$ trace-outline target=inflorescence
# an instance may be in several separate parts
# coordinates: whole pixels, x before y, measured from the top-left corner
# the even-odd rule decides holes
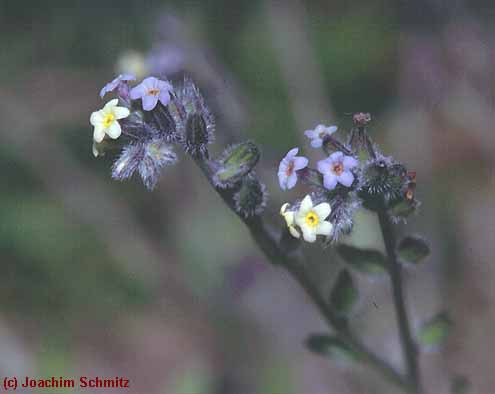
[[[254,169],[261,155],[255,142],[248,141],[230,146],[216,159],[210,159],[208,147],[215,139],[215,120],[197,86],[188,78],[176,89],[170,81],[148,77],[134,87],[129,86],[136,80],[132,75],[120,75],[104,87],[99,94],[102,98],[108,94],[116,94],[102,109],[91,114],[90,121],[94,128],[93,141],[93,155],[102,156],[107,150],[116,149],[121,150],[112,167],[112,178],[119,180],[129,179],[136,171],[150,191],[156,186],[162,169],[176,163],[178,158],[174,148],[178,146],[198,163],[219,193],[228,200],[232,208],[244,219],[260,215],[267,204],[267,189],[256,177]],[[284,190],[293,189],[300,180],[312,190],[302,199],[290,204],[285,202],[280,211],[292,236],[313,243],[321,235],[327,244],[352,231],[354,212],[361,206],[373,210],[386,209],[395,222],[403,220],[417,209],[419,203],[415,198],[416,175],[390,157],[384,156],[370,138],[367,127],[371,119],[369,114],[360,113],[353,116],[354,125],[345,143],[334,137],[338,127],[320,125],[304,133],[313,148],[321,148],[327,157],[317,162],[315,169],[309,167],[309,159],[299,155],[299,147],[291,149],[280,162],[278,170],[279,185]]]
[[[267,193],[265,185],[259,182],[253,170],[260,158],[259,148],[251,140],[230,146],[216,159],[210,159],[208,147],[215,139],[215,120],[197,86],[187,77],[179,87],[175,88],[170,81],[148,77],[134,87],[130,86],[136,79],[131,75],[123,74],[104,86],[100,93],[100,98],[113,93],[117,98],[111,99],[101,110],[91,113],[90,122],[94,126],[93,143],[93,153],[96,157],[101,156],[108,150],[118,149],[120,153],[112,166],[112,178],[119,180],[129,179],[135,172],[140,175],[145,186],[151,190],[156,186],[162,169],[177,162],[178,158],[174,148],[179,147],[199,164],[215,188],[229,200],[233,209],[245,219],[262,214],[267,201]]]
[[[198,89],[190,80],[185,80],[181,89],[174,89],[171,82],[153,77],[148,77],[134,87],[129,86],[136,79],[131,75],[124,74],[119,76],[103,87],[100,93],[101,98],[108,94],[114,94],[118,97],[111,100],[100,110],[92,113],[90,121],[94,128],[93,145],[93,153],[96,157],[102,155],[109,149],[120,149],[121,153],[112,168],[112,178],[119,180],[128,179],[137,171],[146,187],[151,190],[156,186],[162,168],[177,163],[177,157],[173,145],[181,146],[185,151],[195,155],[206,154],[206,145],[212,142],[215,125],[214,120]]]
[[[286,222],[290,234],[298,239],[302,235],[306,242],[315,242],[318,235],[324,236],[326,243],[338,240],[341,236],[349,233],[352,229],[355,210],[362,206],[372,210],[387,209],[394,221],[404,220],[420,206],[415,197],[416,176],[414,172],[408,172],[404,166],[390,157],[383,156],[368,134],[367,125],[372,120],[369,114],[360,113],[353,116],[354,125],[345,144],[333,136],[338,127],[319,125],[313,130],[308,130],[304,133],[313,148],[322,148],[327,158],[318,161],[315,170],[309,167],[309,160],[303,156],[298,156],[299,148],[292,148],[280,162],[278,172],[278,180],[282,190],[293,189],[299,180],[310,187],[311,193],[291,204],[287,203],[283,204],[280,211]]]

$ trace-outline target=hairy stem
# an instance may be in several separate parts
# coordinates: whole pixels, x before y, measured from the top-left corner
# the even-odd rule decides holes
[[[381,374],[391,382],[395,384],[407,393],[414,394],[416,389],[398,372],[390,365],[367,349],[350,331],[346,323],[335,314],[305,269],[305,262],[303,258],[298,240],[271,230],[259,216],[247,219],[239,215],[238,216],[248,228],[254,240],[267,257],[271,263],[285,268],[296,281],[301,286],[312,301],[330,328],[334,330],[337,337],[348,345],[352,350],[358,354],[360,360]],[[236,213],[232,197],[232,191],[215,187],[212,178],[211,167],[206,159],[199,157],[192,157],[207,178],[209,182],[221,197],[229,208]]]
[[[395,234],[389,217],[385,210],[381,209],[378,213],[379,221],[388,258],[388,269],[392,285],[393,297],[397,318],[400,340],[406,364],[408,379],[414,388],[414,393],[418,394],[421,393],[420,377],[417,356],[417,350],[412,336],[407,312],[405,304],[404,295],[401,272],[401,266],[397,259],[396,250],[395,248],[396,244]]]

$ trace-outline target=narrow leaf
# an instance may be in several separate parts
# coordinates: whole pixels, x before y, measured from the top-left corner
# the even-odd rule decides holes
[[[398,255],[403,261],[416,264],[421,262],[424,259],[430,254],[430,248],[428,244],[425,240],[420,237],[416,236],[405,236],[400,242],[398,246]]]
[[[380,274],[386,272],[386,265],[387,265],[385,256],[379,251],[371,249],[363,249],[343,244],[337,245],[337,251],[339,254],[350,267],[358,271],[369,274]]]
[[[321,334],[314,334],[309,336],[305,343],[308,349],[315,353],[337,360],[348,362],[353,362],[359,360],[359,355],[346,344],[338,338],[332,336]]]
[[[331,293],[330,300],[331,305],[337,312],[341,314],[348,314],[356,302],[358,298],[358,291],[353,282],[352,276],[347,269],[340,272],[335,285]]]
[[[427,347],[431,348],[437,347],[443,343],[446,339],[450,331],[452,326],[452,322],[450,318],[447,313],[443,312],[434,317],[423,325],[419,333],[418,339],[421,344]]]

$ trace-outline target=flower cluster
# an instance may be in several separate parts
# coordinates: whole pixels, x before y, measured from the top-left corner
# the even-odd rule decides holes
[[[186,149],[191,149],[191,141],[187,137],[185,125],[189,122],[192,114],[201,122],[205,123],[206,132],[202,142],[194,145],[201,152],[205,144],[211,143],[214,124],[212,116],[204,104],[198,89],[189,80],[184,84],[184,88],[176,91],[169,81],[150,76],[132,88],[129,84],[137,79],[133,75],[122,74],[104,86],[99,93],[102,98],[108,94],[115,94],[116,98],[111,99],[102,109],[91,113],[90,122],[94,128],[93,139],[93,153],[96,157],[102,155],[110,148],[120,148],[121,152],[112,169],[112,178],[119,180],[129,179],[136,171],[140,175],[146,187],[151,190],[156,186],[162,167],[176,163],[177,157],[172,144],[177,144]],[[202,103],[192,109],[190,103]]]
[[[414,200],[415,174],[407,172],[403,165],[395,162],[392,158],[383,156],[372,142],[364,126],[372,119],[368,114],[356,114],[353,119],[356,127],[352,128],[347,143],[340,142],[333,134],[338,130],[336,126],[317,125],[314,130],[308,130],[303,133],[310,141],[311,147],[322,148],[326,157],[318,161],[315,169],[309,168],[309,160],[303,156],[298,156],[299,148],[292,148],[280,162],[278,170],[278,181],[282,190],[293,189],[300,180],[312,189],[311,195],[307,195],[299,202],[283,205],[280,212],[284,218],[290,234],[298,239],[302,236],[306,242],[314,242],[318,235],[324,236],[326,241],[336,241],[343,235],[347,234],[352,230],[354,213],[361,205],[373,210],[384,205],[397,220],[410,214],[419,204]]]
[[[259,182],[254,172],[254,168],[260,158],[258,146],[249,140],[229,147],[215,160],[210,159],[208,145],[214,141],[215,123],[214,118],[198,88],[190,79],[186,78],[181,86],[175,88],[170,81],[150,76],[135,86],[129,85],[136,80],[132,75],[122,74],[104,86],[99,93],[102,98],[108,94],[115,94],[116,98],[111,99],[101,110],[91,113],[90,122],[94,126],[93,143],[93,155],[98,156],[103,155],[107,149],[119,148],[120,152],[112,168],[112,178],[119,180],[129,179],[135,172],[139,174],[145,186],[151,190],[157,185],[162,168],[177,163],[177,155],[174,150],[174,145],[179,146],[201,166],[214,186],[231,200],[232,207],[244,219],[260,215],[266,206],[267,194],[265,185]]]

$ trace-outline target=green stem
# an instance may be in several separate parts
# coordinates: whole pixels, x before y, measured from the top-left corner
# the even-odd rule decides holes
[[[395,235],[390,218],[384,209],[378,210],[378,216],[388,258],[389,262],[388,269],[392,285],[393,297],[397,318],[400,340],[406,364],[408,378],[414,388],[414,393],[418,394],[421,393],[420,374],[417,357],[417,350],[412,336],[407,312],[405,303],[401,272],[402,268],[397,258],[396,251],[396,242]]]
[[[334,313],[305,269],[299,241],[292,238],[286,239],[281,239],[280,235],[269,229],[262,219],[258,216],[247,219],[238,215],[243,222],[248,228],[254,240],[270,261],[274,264],[284,267],[305,291],[327,323],[335,332],[337,337],[348,345],[352,350],[358,354],[360,360],[380,373],[387,379],[408,393],[415,394],[414,389],[406,379],[390,365],[375,355],[360,342],[349,330],[347,324]],[[216,188],[212,181],[211,170],[207,161],[201,158],[192,157],[208,180],[230,209],[235,212],[231,190]]]

